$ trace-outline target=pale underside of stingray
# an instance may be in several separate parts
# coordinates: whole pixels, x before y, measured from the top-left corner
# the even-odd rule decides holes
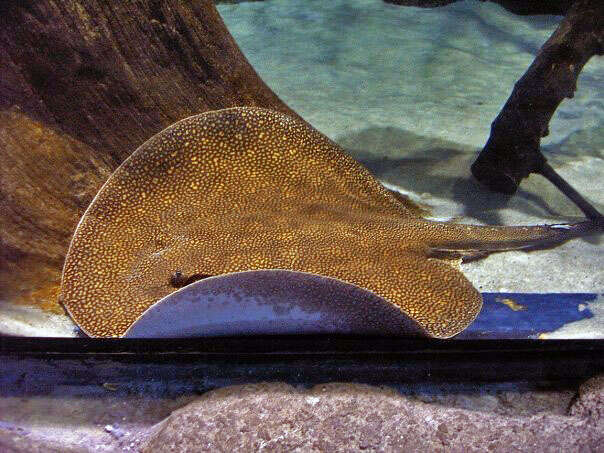
[[[137,319],[123,335],[127,338],[197,337],[202,336],[271,334],[320,334],[337,333],[411,335],[420,335],[423,329],[395,306],[366,289],[335,279],[314,274],[285,270],[257,270],[225,274],[200,280],[185,286],[154,304]]]
[[[421,335],[449,338],[466,328],[477,315],[483,302],[479,293],[453,264],[461,257],[482,252],[531,246],[543,242],[564,240],[583,234],[593,226],[588,222],[567,226],[515,227],[484,227],[427,221],[407,209],[360,165],[324,136],[304,123],[279,113],[256,108],[233,108],[194,116],[178,122],[144,143],[121,165],[101,189],[83,217],[75,233],[65,262],[60,300],[84,332],[94,336],[120,336],[154,303],[176,291],[178,287],[201,277],[264,269],[283,269],[331,277],[370,291],[408,317]]]

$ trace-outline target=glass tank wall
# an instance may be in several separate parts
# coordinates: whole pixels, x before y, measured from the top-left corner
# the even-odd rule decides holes
[[[491,2],[462,1],[433,9],[399,6],[376,0],[345,0],[321,1],[267,0],[216,5],[230,33],[260,78],[296,113],[366,167],[387,189],[412,202],[427,220],[479,225],[524,225],[576,223],[585,219],[581,211],[548,181],[535,173],[523,181],[514,196],[489,191],[471,176],[470,167],[489,138],[491,123],[498,115],[514,87],[563,18],[550,15],[519,16]],[[476,320],[474,338],[478,338],[498,323],[519,327],[521,338],[604,338],[604,258],[601,235],[593,235],[543,250],[496,253],[461,263],[461,271],[478,291],[484,294],[486,317]],[[580,73],[574,98],[563,101],[549,124],[549,134],[542,141],[542,150],[552,167],[600,211],[604,210],[604,59],[593,56]],[[19,302],[7,297],[0,301],[0,334],[32,336],[71,336],[83,335],[60,308]],[[207,277],[203,271],[182,275],[181,269],[171,269],[170,284],[176,289]],[[188,145],[186,138],[170,136],[169,140],[182,140],[182,149]],[[103,78],[89,69],[85,75]],[[128,228],[123,229],[124,243],[128,237]],[[154,17],[157,24],[166,18]],[[151,137],[140,137],[139,144]],[[514,337],[502,332],[501,338]]]

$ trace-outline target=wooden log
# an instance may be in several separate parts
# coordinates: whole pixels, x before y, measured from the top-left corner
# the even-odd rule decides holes
[[[17,105],[29,116],[69,134],[119,163],[147,138],[181,118],[205,111],[240,105],[262,106],[293,114],[262,81],[240,51],[216,10],[212,1],[183,2],[178,0],[109,1],[97,0],[2,1],[0,8],[0,110]]]
[[[511,194],[516,190],[520,181],[531,173],[545,173],[550,170],[540,150],[540,140],[549,134],[548,125],[555,111],[564,98],[572,98],[576,89],[577,79],[583,67],[592,56],[604,54],[604,2],[596,2],[589,0],[577,0],[556,30],[540,50],[534,61],[523,76],[515,85],[510,97],[497,117],[492,124],[489,140],[472,166],[472,172],[477,179],[493,190]],[[586,212],[589,216],[589,206],[580,206]],[[571,194],[563,190],[572,200]],[[592,217],[598,213],[591,212]]]
[[[601,220],[602,215],[550,166],[540,151],[540,138],[548,134],[548,124],[561,101],[566,97],[573,98],[578,76],[586,62],[594,55],[602,55],[604,46],[604,2],[594,2],[590,0],[537,0],[529,2],[522,0],[482,0],[498,3],[509,11],[520,15],[543,14],[566,14],[565,18],[549,40],[545,44],[525,74],[517,83],[505,106],[492,124],[489,140],[472,166],[471,172],[479,181],[494,191],[511,194],[516,191],[521,180],[531,173],[538,173],[544,176],[581,209],[588,218]],[[383,0],[398,5],[431,8],[443,6],[460,0]]]
[[[239,49],[210,0],[183,2],[179,0],[26,0],[0,2],[0,151],[3,162],[0,171],[0,300],[17,299],[58,310],[55,301],[63,259],[71,236],[83,211],[111,172],[145,140],[180,119],[205,111],[243,105],[266,107],[296,116],[261,80]]]
[[[0,147],[3,162],[0,171],[0,299],[27,304],[35,303],[56,312],[60,311],[56,303],[63,260],[73,231],[84,211],[100,187],[111,173],[111,167],[96,155],[90,147],[65,134],[55,131],[15,109],[0,112]]]

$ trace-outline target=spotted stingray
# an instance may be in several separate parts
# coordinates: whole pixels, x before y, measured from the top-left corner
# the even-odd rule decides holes
[[[241,313],[248,309],[245,301],[262,292],[256,308],[271,305],[270,288],[298,302],[285,308],[310,314],[327,304],[331,329],[338,332],[338,319],[351,319],[349,324],[397,332],[391,321],[396,318],[399,332],[442,338],[451,337],[465,329],[476,317],[482,305],[481,295],[457,268],[460,257],[565,240],[593,231],[593,223],[525,227],[477,226],[429,221],[413,213],[337,145],[303,122],[277,112],[256,108],[233,108],[196,115],[173,124],[141,145],[112,175],[94,199],[77,227],[65,262],[60,300],[76,323],[89,335],[102,337],[123,336],[137,319],[171,324],[177,321],[161,313],[176,310],[181,317],[202,319],[219,305],[239,300]],[[227,287],[215,276],[230,275]],[[311,297],[303,281],[315,290]],[[290,277],[295,284],[285,285]]]

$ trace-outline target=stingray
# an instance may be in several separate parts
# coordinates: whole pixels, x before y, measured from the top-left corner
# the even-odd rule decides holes
[[[63,269],[60,301],[77,324],[87,335],[103,337],[123,336],[136,321],[171,319],[168,313],[175,307],[189,307],[176,312],[184,318],[198,311],[198,319],[216,310],[208,305],[208,295],[226,292],[218,277],[223,275],[237,294],[226,299],[242,300],[240,311],[247,310],[241,294],[262,293],[271,287],[296,303],[299,310],[315,313],[321,297],[333,305],[328,318],[364,319],[390,326],[392,316],[408,334],[448,339],[465,329],[479,313],[483,298],[459,270],[460,259],[499,250],[517,249],[566,240],[595,231],[595,222],[524,227],[480,226],[430,221],[419,216],[385,188],[364,168],[325,136],[303,122],[271,110],[240,107],[205,113],[181,120],[145,142],[114,172],[90,205],[75,231]],[[311,298],[301,284],[288,291],[279,288],[289,277],[316,289]],[[280,302],[265,296],[255,307]],[[283,270],[291,273],[265,274],[262,270]],[[200,303],[191,306],[191,297]],[[255,287],[248,279],[257,278]]]

